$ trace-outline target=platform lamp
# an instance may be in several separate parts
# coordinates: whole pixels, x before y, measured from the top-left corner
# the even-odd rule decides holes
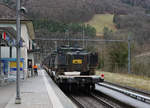
[[[17,66],[16,81],[16,97],[15,104],[21,104],[20,91],[20,55],[21,51],[20,49],[21,45],[20,47],[21,39],[21,25],[20,21],[21,17],[20,19],[20,14],[21,12],[26,13],[27,11],[25,8],[20,6],[20,0],[17,0],[16,11],[16,23],[17,37],[17,43],[16,47],[17,49]]]

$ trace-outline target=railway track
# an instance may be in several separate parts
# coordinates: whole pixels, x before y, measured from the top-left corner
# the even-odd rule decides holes
[[[80,108],[116,108],[112,106],[112,105],[105,101],[101,99],[94,95],[93,97],[93,95],[89,96],[91,95],[87,95],[83,96],[84,95],[80,96],[82,95],[78,96],[77,95],[75,96],[76,95],[73,95],[69,96],[72,101]]]
[[[116,107],[107,101],[101,98],[95,94],[91,93],[90,95],[94,98],[101,103],[107,108],[114,108]]]
[[[99,93],[95,93],[99,91],[95,91],[92,93],[84,93],[86,92],[82,93],[84,92],[77,93],[73,93],[67,94],[70,99],[80,108],[127,108],[126,104],[125,106],[119,103],[115,102],[114,101],[112,98],[100,95]]]
[[[85,108],[85,106],[72,95],[67,96],[80,108]]]

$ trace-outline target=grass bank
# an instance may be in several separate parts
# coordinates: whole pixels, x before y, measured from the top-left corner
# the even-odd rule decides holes
[[[97,35],[98,34],[103,34],[103,30],[105,26],[106,27],[114,31],[116,30],[115,26],[113,22],[113,19],[114,15],[112,14],[98,14],[94,15],[94,16],[91,20],[86,23],[87,24],[88,24],[96,28]]]
[[[114,73],[100,71],[96,71],[97,76],[98,75],[101,73],[103,73],[105,76],[105,80],[113,83],[122,85],[131,87],[143,90],[148,91],[150,92],[150,78],[146,77],[140,76],[129,74]]]

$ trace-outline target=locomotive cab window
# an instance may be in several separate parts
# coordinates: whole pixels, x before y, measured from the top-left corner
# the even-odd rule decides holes
[[[83,61],[84,57],[83,55],[74,55],[74,57],[73,55],[74,59],[82,59]]]

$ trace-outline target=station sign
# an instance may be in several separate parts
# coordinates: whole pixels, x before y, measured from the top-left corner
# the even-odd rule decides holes
[[[6,32],[2,32],[0,35],[0,39],[7,41],[8,46],[16,46],[16,41],[13,37],[12,39],[9,35],[8,36]],[[3,46],[4,45],[5,47],[4,43],[3,45],[1,41],[1,43],[2,45],[0,45],[1,46]],[[19,46],[22,46],[22,42],[20,42],[21,45]]]
[[[6,32],[3,32],[2,35],[1,39],[2,38],[4,40],[6,40]]]

